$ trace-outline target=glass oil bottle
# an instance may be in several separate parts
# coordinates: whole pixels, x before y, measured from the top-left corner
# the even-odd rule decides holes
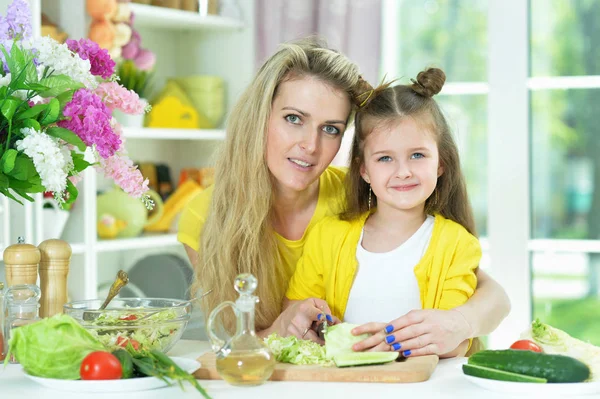
[[[222,303],[211,312],[207,324],[207,329],[216,354],[216,367],[219,374],[226,382],[238,386],[249,386],[260,385],[270,378],[274,370],[276,361],[273,355],[262,339],[256,335],[254,319],[255,315],[255,307],[258,297],[252,295],[257,286],[257,279],[252,274],[241,274],[235,279],[234,288],[240,295],[235,303],[228,301]],[[215,317],[223,310],[230,305],[233,309],[236,316],[236,332],[233,337],[225,340],[218,337],[215,330]]]

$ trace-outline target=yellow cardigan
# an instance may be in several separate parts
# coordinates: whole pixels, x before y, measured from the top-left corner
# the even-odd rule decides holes
[[[361,218],[351,221],[343,221],[336,217],[331,217],[324,219],[312,229],[305,244],[304,252],[298,263],[286,294],[289,300],[299,300],[314,297],[326,300],[334,315],[343,320],[348,299],[358,266],[356,251],[361,232],[368,215],[364,214]],[[477,282],[475,272],[480,262],[481,252],[479,241],[459,224],[440,215],[436,215],[431,239],[425,254],[414,269],[420,292],[421,305],[423,309],[450,309],[465,303],[474,292]],[[385,322],[389,320],[375,320]]]

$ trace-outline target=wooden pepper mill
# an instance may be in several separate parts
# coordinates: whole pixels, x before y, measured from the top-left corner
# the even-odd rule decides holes
[[[67,301],[67,279],[72,252],[70,245],[65,241],[57,239],[50,239],[41,243],[38,247],[41,255],[39,270],[41,295],[39,315],[41,318],[50,317],[58,313],[63,313],[63,306]]]
[[[18,243],[6,248],[3,254],[3,260],[5,264],[5,271],[7,287],[22,284],[27,284],[36,285],[38,272],[38,265],[40,261],[40,252],[38,248],[33,245],[24,243],[23,237],[18,237]]]

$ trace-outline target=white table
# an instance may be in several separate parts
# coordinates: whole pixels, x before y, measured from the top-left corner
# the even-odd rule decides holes
[[[247,399],[257,398],[308,399],[361,398],[372,399],[383,398],[388,399],[469,398],[483,398],[487,399],[510,398],[511,396],[479,388],[466,380],[462,374],[460,367],[466,360],[465,358],[441,360],[429,381],[420,383],[398,384],[370,383],[296,382],[269,382],[257,387],[234,387],[222,381],[198,381],[214,399],[226,398]],[[185,392],[177,386],[160,388],[155,390],[117,394],[87,394],[57,391],[46,388],[32,381],[25,376],[20,365],[9,365],[5,368],[0,364],[0,398],[41,399],[70,399],[93,398],[112,399],[121,398],[125,399],[182,398],[201,398],[200,393],[187,384]],[[168,355],[195,359],[210,348],[208,342],[201,341],[181,340]],[[584,398],[593,398],[593,396],[580,396]],[[527,396],[513,396],[519,398],[524,398]],[[544,399],[549,397],[544,395]]]

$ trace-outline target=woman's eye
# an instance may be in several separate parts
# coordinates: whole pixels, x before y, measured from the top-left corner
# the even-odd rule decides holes
[[[293,124],[300,124],[301,120],[299,116],[292,114],[285,116],[285,119],[289,122]]]
[[[423,155],[425,154],[419,153],[414,153],[413,155],[412,153],[411,159],[418,159],[426,157]]]
[[[378,162],[389,162],[393,159],[389,156],[383,156],[379,158],[378,157]]]
[[[340,130],[337,128],[333,126],[329,125],[325,126],[324,125],[323,129],[326,133],[332,135],[336,135],[340,133]]]

